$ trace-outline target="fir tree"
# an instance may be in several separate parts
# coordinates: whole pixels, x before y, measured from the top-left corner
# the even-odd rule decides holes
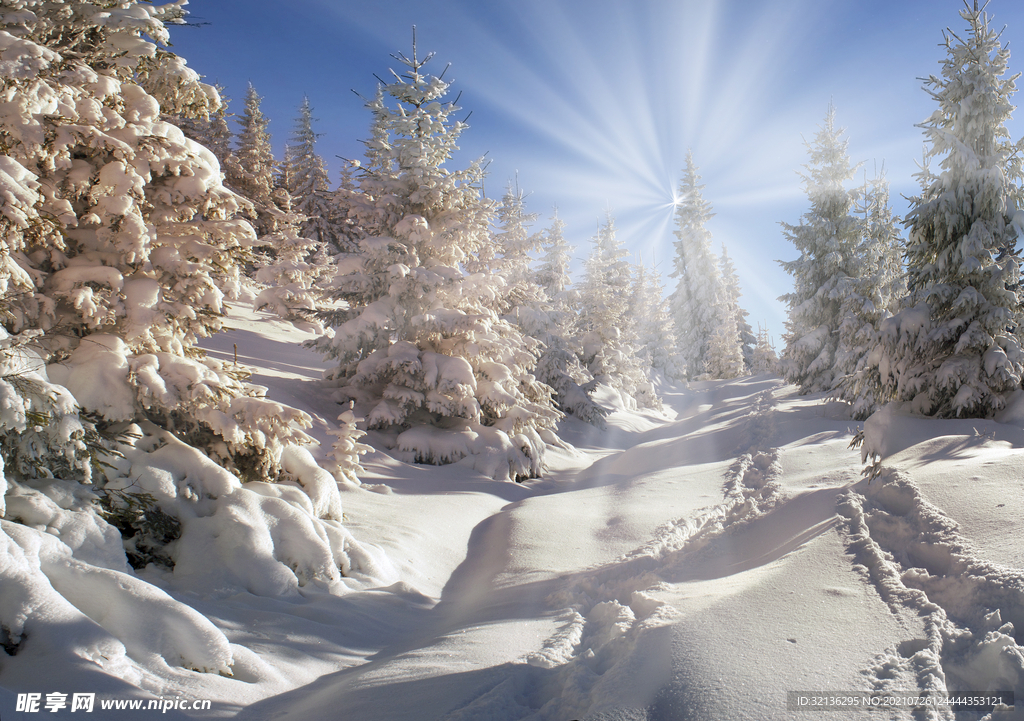
[[[640,358],[645,365],[659,372],[669,379],[685,379],[684,363],[677,351],[678,345],[659,273],[655,270],[646,268],[642,260],[634,265],[632,289],[629,308],[629,316],[635,324]]]
[[[94,429],[116,422],[147,419],[170,428],[235,468],[249,468],[257,478],[272,473],[286,442],[309,440],[299,429],[311,422],[306,414],[262,401],[259,389],[244,382],[244,371],[201,355],[194,343],[220,329],[224,295],[237,290],[241,267],[250,261],[255,238],[250,226],[236,217],[248,203],[223,187],[216,157],[162,118],[206,119],[218,110],[219,95],[166,48],[169,38],[165,23],[181,19],[180,4],[160,6],[129,0],[114,4],[81,0],[67,3],[37,3],[31,12],[11,12],[0,18],[0,29],[17,48],[1,81],[7,94],[20,99],[0,113],[0,131],[7,151],[0,159],[0,272],[8,332],[32,335],[51,382],[65,386],[95,419]],[[97,373],[102,373],[104,393],[97,393]],[[36,112],[60,97],[47,113]]]
[[[368,408],[367,426],[393,432],[394,443],[407,460],[441,463],[467,458],[480,470],[496,478],[521,478],[541,473],[546,439],[556,440],[550,432],[560,415],[551,402],[551,389],[530,374],[537,359],[518,328],[500,318],[499,278],[484,269],[468,274],[465,268],[492,254],[490,228],[495,206],[482,195],[483,170],[479,160],[460,171],[445,168],[466,125],[452,118],[459,108],[445,98],[450,84],[423,71],[431,56],[419,59],[414,43],[412,57],[397,56],[407,70],[383,90],[396,104],[391,108],[381,93],[368,105],[374,116],[374,138],[367,142],[369,161],[346,208],[367,234],[356,252],[340,255],[334,295],[348,304],[332,318],[337,325],[333,338],[323,337],[315,345],[340,365],[327,375],[338,382],[342,395]]]
[[[738,377],[744,373],[745,367],[741,344],[742,340],[739,325],[738,302],[735,306],[731,302],[727,294],[720,308],[719,323],[710,336],[705,357],[706,373],[710,378],[725,379]],[[723,258],[727,258],[723,249]],[[723,287],[723,294],[728,293]]]
[[[778,371],[778,358],[773,344],[766,328],[759,327],[755,345],[753,349],[751,371],[754,375],[769,374],[776,374]]]
[[[267,310],[299,327],[323,334],[324,328],[316,316],[324,309],[323,292],[318,286],[318,281],[329,273],[330,267],[325,244],[301,234],[302,215],[293,212],[290,195],[285,188],[275,188],[274,195],[275,210],[265,216],[273,219],[274,230],[261,238],[262,244],[271,250],[261,255],[256,264],[254,279],[262,288],[252,304],[255,310]]]
[[[710,204],[702,198],[703,189],[692,154],[688,150],[683,179],[680,183],[675,213],[676,231],[674,270],[669,276],[678,279],[676,289],[670,297],[670,306],[682,357],[685,359],[688,376],[693,377],[706,372],[706,356],[712,334],[722,323],[724,307],[722,286],[716,260],[711,248],[711,235],[705,226],[713,216]]]
[[[861,238],[862,224],[852,213],[854,200],[844,186],[856,172],[847,154],[847,141],[841,137],[843,130],[835,126],[835,110],[830,104],[824,123],[812,143],[807,143],[810,159],[802,178],[811,206],[798,225],[782,224],[786,236],[801,254],[796,260],[779,262],[794,278],[794,291],[781,297],[790,308],[781,362],[786,379],[799,385],[803,394],[831,390],[839,376],[836,369],[839,329],[843,319],[843,302],[858,272],[856,254]]]
[[[593,239],[593,248],[586,262],[580,323],[583,334],[582,362],[595,380],[625,393],[627,397],[645,407],[660,407],[660,401],[646,375],[646,369],[637,354],[635,329],[631,320],[627,317],[631,286],[630,266],[626,260],[627,252],[618,238],[613,218],[609,212]]]
[[[581,364],[582,346],[580,342],[579,294],[571,287],[570,266],[573,247],[568,244],[563,235],[564,224],[555,211],[550,226],[542,233],[541,242],[543,254],[534,278],[547,300],[548,306],[543,316],[533,329],[532,335],[543,344],[535,371],[537,378],[554,389],[556,402],[560,410],[599,427],[604,427],[604,419],[609,411],[595,403],[591,398],[597,384],[593,377]]]
[[[722,281],[724,298],[729,312],[734,316],[739,336],[739,348],[743,362],[747,369],[751,368],[753,347],[757,342],[747,318],[749,314],[738,302],[741,295],[738,278],[735,267],[723,242],[719,265]]]
[[[248,88],[243,115],[237,119],[240,128],[237,138],[238,147],[235,154],[238,160],[239,175],[235,177],[228,175],[227,181],[231,187],[256,204],[257,208],[269,208],[272,204],[275,162],[268,130],[269,122],[260,109],[262,99],[251,83]]]
[[[857,272],[843,301],[836,366],[838,378],[833,396],[851,403],[853,417],[863,420],[878,407],[881,383],[877,365],[881,323],[897,311],[906,289],[901,257],[904,248],[889,205],[889,188],[883,172],[870,181],[865,179],[860,210],[863,215],[863,238],[855,254]]]
[[[494,236],[493,252],[500,256],[492,262],[495,269],[505,282],[502,304],[507,308],[504,312],[519,316],[518,308],[537,308],[544,298],[543,292],[534,280],[531,270],[532,258],[531,254],[540,248],[540,235],[529,233],[529,226],[538,219],[536,214],[526,212],[523,193],[518,187],[513,188],[510,182],[497,209],[498,228]]]
[[[340,249],[338,235],[335,225],[333,204],[329,201],[329,179],[325,163],[315,150],[317,135],[312,128],[312,111],[308,97],[304,97],[294,129],[285,164],[289,175],[287,188],[292,197],[294,210],[306,218],[301,225],[301,235],[324,244],[336,253]]]
[[[998,32],[989,27],[989,16],[976,8],[960,11],[968,26],[964,39],[949,30],[945,35],[946,56],[940,77],[930,76],[924,86],[939,105],[923,126],[929,146],[925,159],[941,158],[938,176],[922,168],[922,193],[914,199],[905,223],[910,230],[906,250],[909,295],[901,311],[881,324],[882,345],[877,364],[881,378],[881,402],[891,399],[909,402],[913,411],[939,417],[989,417],[1005,405],[1008,395],[1020,386],[1023,360],[1017,328],[1021,326],[1021,301],[1018,295],[1019,263],[1015,249],[1019,232],[1011,220],[1020,206],[1021,155],[1024,142],[1011,143],[1006,125],[1014,108],[1010,102],[1017,76],[1006,77],[1010,52],[1000,44]]]

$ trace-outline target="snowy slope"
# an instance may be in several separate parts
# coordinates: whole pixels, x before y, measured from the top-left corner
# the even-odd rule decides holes
[[[979,421],[929,421],[888,413],[869,421],[868,443],[887,454],[880,477],[862,479],[861,455],[847,447],[860,424],[845,419],[842,406],[803,396],[774,377],[761,376],[664,388],[666,413],[615,411],[604,433],[569,418],[560,430],[573,449],[555,450],[545,479],[519,484],[490,481],[466,466],[427,467],[400,463],[380,449],[364,457],[363,485],[342,487],[346,550],[354,571],[339,583],[311,583],[278,597],[259,588],[211,587],[208,576],[102,570],[99,556],[60,563],[57,544],[0,586],[0,612],[18,594],[47,590],[38,572],[72,604],[65,609],[48,596],[34,606],[36,635],[27,634],[17,655],[0,657],[1,718],[37,718],[13,712],[16,693],[95,691],[103,697],[212,699],[212,710],[191,712],[193,718],[290,719],[790,719],[816,715],[787,709],[787,691],[1014,692],[1024,700],[1024,657],[1017,628],[1024,628],[1024,431],[1016,425]],[[323,441],[339,409],[318,381],[320,358],[296,345],[310,336],[259,314],[237,310],[228,331],[207,343],[212,354],[255,366],[272,399],[298,406],[314,417],[313,436]],[[231,657],[231,677],[175,665],[155,636],[192,633],[184,654]],[[842,712],[828,717],[974,719],[974,711],[945,709]],[[104,635],[76,617],[75,607],[122,640],[124,651],[104,659]],[[275,553],[302,554],[278,537]],[[997,711],[995,718],[1024,718],[1019,709]],[[602,388],[601,402],[615,404],[615,392]],[[109,609],[90,608],[89,594]],[[301,505],[285,487],[282,500]]]

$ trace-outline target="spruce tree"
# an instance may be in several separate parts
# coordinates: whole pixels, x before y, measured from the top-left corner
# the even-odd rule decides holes
[[[255,203],[258,209],[270,208],[273,204],[274,174],[275,164],[268,127],[270,121],[261,111],[262,100],[251,83],[248,87],[243,114],[236,119],[240,127],[237,137],[237,148],[235,154],[238,160],[238,175],[227,177],[228,184],[242,195]]]
[[[856,255],[861,238],[862,224],[853,214],[853,197],[845,186],[857,169],[850,162],[842,129],[835,126],[835,108],[830,105],[824,122],[812,143],[806,143],[811,160],[801,175],[811,206],[798,225],[782,224],[785,236],[795,245],[800,254],[795,261],[778,261],[794,279],[794,291],[781,297],[790,308],[781,362],[786,380],[800,386],[802,394],[831,390],[840,375],[836,369],[839,329],[843,319],[843,300],[850,292],[858,271]]]
[[[180,4],[157,6],[132,0],[116,3],[78,0],[34,4],[32,12],[11,12],[0,17],[0,29],[16,48],[1,81],[7,94],[20,99],[0,113],[0,130],[7,151],[0,158],[0,281],[4,285],[5,328],[10,334],[32,334],[50,381],[66,387],[95,420],[94,431],[115,422],[145,419],[169,428],[234,468],[251,470],[254,478],[273,473],[285,442],[308,440],[298,427],[311,422],[305,414],[259,399],[260,389],[243,382],[243,371],[202,355],[195,341],[220,330],[224,296],[238,290],[241,268],[250,261],[255,237],[250,225],[237,217],[248,204],[222,185],[216,156],[163,118],[206,119],[220,107],[218,94],[166,48],[169,36],[165,23],[181,19]]]
[[[774,346],[771,341],[767,328],[763,328],[759,326],[755,345],[753,349],[752,358],[751,373],[755,375],[768,374],[774,374],[778,373],[778,358]]]
[[[709,203],[703,199],[703,189],[692,154],[688,150],[683,178],[679,187],[675,213],[676,231],[674,268],[669,277],[678,279],[676,289],[670,297],[670,305],[681,354],[685,361],[688,375],[692,378],[707,372],[706,356],[711,337],[717,327],[721,326],[724,308],[724,296],[716,260],[711,248],[711,235],[706,226],[714,214]]]
[[[604,419],[609,411],[595,403],[591,397],[598,384],[580,362],[582,351],[579,310],[580,294],[571,287],[570,267],[573,248],[565,239],[563,231],[565,225],[555,211],[551,224],[541,235],[542,256],[539,268],[535,271],[534,279],[547,299],[548,307],[542,323],[538,323],[532,334],[543,344],[535,371],[537,378],[554,389],[556,402],[560,410],[599,427],[604,427]]]
[[[334,314],[334,336],[321,338],[314,345],[339,364],[328,376],[339,384],[340,394],[365,409],[368,427],[388,432],[404,459],[442,464],[463,459],[494,478],[521,478],[538,475],[544,467],[544,447],[560,414],[552,404],[550,387],[536,380],[531,371],[537,361],[530,344],[516,327],[500,317],[499,278],[484,268],[468,273],[467,268],[494,254],[490,229],[496,207],[482,193],[483,170],[480,160],[459,171],[445,168],[466,125],[453,117],[460,108],[445,98],[450,84],[423,71],[432,55],[419,59],[414,42],[412,57],[397,56],[406,69],[368,105],[373,115],[373,138],[367,142],[368,162],[354,192],[347,197],[347,211],[366,233],[356,252],[340,255],[334,295],[348,305]]]
[[[735,267],[723,242],[719,266],[722,280],[724,297],[728,310],[735,318],[739,336],[739,348],[743,362],[747,369],[751,368],[753,347],[757,342],[747,318],[749,314],[738,302],[741,295],[738,278]]]
[[[926,159],[939,159],[939,175],[922,168],[922,194],[911,199],[912,205],[905,222],[909,230],[906,252],[909,294],[900,313],[881,323],[882,345],[877,363],[881,379],[881,402],[890,399],[909,402],[912,411],[939,417],[989,417],[1005,405],[1008,395],[1021,386],[1023,356],[1018,330],[1022,323],[1019,291],[1018,231],[1011,220],[1020,207],[1021,157],[1024,141],[1011,143],[1006,125],[1014,108],[1011,101],[1017,75],[1007,77],[1009,50],[1000,43],[999,32],[990,27],[988,14],[976,7],[959,13],[968,26],[962,37],[948,30],[943,39],[947,53],[940,76],[929,76],[924,87],[939,105],[923,126],[927,141]]]
[[[308,97],[304,97],[295,124],[285,163],[289,175],[287,187],[292,199],[292,209],[306,218],[301,223],[301,235],[323,244],[336,253],[340,249],[338,233],[335,227],[335,212],[329,197],[329,178],[323,158],[316,153],[316,140],[318,136],[312,129],[312,110]]]
[[[833,396],[851,403],[854,418],[864,419],[879,406],[881,385],[878,368],[881,323],[895,313],[906,292],[906,281],[902,263],[903,244],[889,205],[889,186],[883,172],[869,181],[865,178],[859,211],[862,215],[864,235],[855,254],[857,272],[843,301],[836,365],[838,374]]]
[[[633,286],[630,299],[629,316],[635,324],[638,343],[639,357],[646,366],[661,373],[666,379],[677,380],[685,378],[684,363],[677,350],[678,345],[660,274],[654,269],[648,269],[641,260],[633,266]]]
[[[637,339],[634,324],[628,314],[631,286],[630,266],[626,258],[627,252],[618,238],[613,218],[609,212],[592,240],[593,248],[586,262],[582,293],[580,322],[583,333],[581,360],[595,380],[623,392],[628,402],[634,401],[644,407],[660,407],[660,402],[648,378],[642,361],[637,355]]]

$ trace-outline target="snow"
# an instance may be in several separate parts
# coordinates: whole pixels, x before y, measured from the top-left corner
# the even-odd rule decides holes
[[[849,419],[845,405],[808,395],[770,375],[657,387],[665,410],[636,410],[612,388],[599,386],[594,399],[612,409],[604,430],[570,417],[559,424],[563,447],[549,447],[545,477],[521,483],[495,481],[475,462],[436,467],[402,462],[391,435],[367,432],[358,482],[328,475],[338,426],[355,418],[320,382],[321,359],[300,345],[310,334],[237,303],[224,333],[204,341],[212,360],[250,363],[270,402],[291,404],[308,414],[314,446],[288,446],[281,454],[287,476],[277,483],[246,483],[152,424],[135,425],[138,437],[106,473],[111,486],[150,492],[181,525],[173,567],[130,568],[117,531],[93,509],[94,490],[57,479],[9,484],[0,540],[0,640],[16,655],[0,655],[0,706],[12,719],[16,693],[94,691],[104,698],[210,698],[214,706],[193,718],[352,719],[790,719],[786,691],[974,692],[1013,691],[1024,698],[1024,657],[1018,644],[1024,586],[1024,413],[1016,396],[998,421],[921,419],[891,405],[865,422],[865,446],[882,468],[872,480],[862,475],[861,454],[847,447],[861,424]],[[93,336],[72,368],[124,357],[116,343]],[[415,442],[451,454],[453,433]],[[922,715],[895,708],[886,718],[976,718],[962,714]],[[466,426],[465,443],[479,443],[483,428]],[[110,361],[111,374],[128,368]]]

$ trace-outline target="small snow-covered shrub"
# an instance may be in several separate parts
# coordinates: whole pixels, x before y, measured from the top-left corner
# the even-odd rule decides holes
[[[366,432],[357,428],[356,424],[364,419],[357,418],[351,408],[338,415],[339,428],[335,429],[329,429],[327,433],[337,438],[332,445],[332,452],[326,468],[339,480],[346,480],[352,482],[358,482],[358,474],[363,471],[359,457],[371,450],[370,446],[359,442],[360,438],[364,436]]]

